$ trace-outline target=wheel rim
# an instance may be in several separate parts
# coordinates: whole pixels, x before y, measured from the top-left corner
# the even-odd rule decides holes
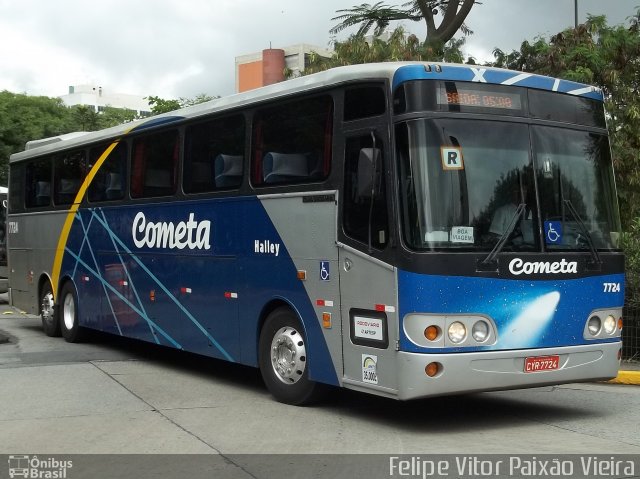
[[[53,295],[50,291],[43,296],[41,306],[41,314],[42,318],[45,322],[49,324],[53,322],[54,306],[54,302]]]
[[[75,304],[74,299],[72,294],[67,294],[64,299],[63,306],[63,319],[65,326],[67,330],[71,330],[73,328],[75,321]]]
[[[295,328],[289,327],[283,327],[275,334],[271,343],[271,361],[274,373],[279,380],[288,385],[297,383],[302,378],[306,365],[306,350],[304,340],[300,333]]]

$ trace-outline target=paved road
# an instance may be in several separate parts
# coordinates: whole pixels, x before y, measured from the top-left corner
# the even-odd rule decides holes
[[[39,318],[22,314],[5,304],[0,304],[0,331],[11,340],[0,346],[0,454],[99,454],[196,453],[232,455],[237,454],[345,453],[418,454],[560,454],[564,453],[601,454],[640,454],[640,387],[597,383],[451,397],[402,403],[343,390],[335,390],[323,404],[300,409],[275,402],[265,390],[257,370],[103,335],[94,335],[84,344],[69,344],[58,338],[49,338],[41,332]]]

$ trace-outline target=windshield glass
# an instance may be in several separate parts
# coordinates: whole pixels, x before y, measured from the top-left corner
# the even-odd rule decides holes
[[[617,247],[620,225],[609,146],[606,136],[580,131],[538,126],[533,126],[532,131],[533,148],[546,245],[548,249],[580,249],[588,247],[588,240],[585,236],[585,232],[579,223],[583,223],[595,248],[602,249],[609,249]]]
[[[565,201],[570,201],[591,235],[595,248],[613,248],[619,226],[607,137],[582,132],[504,122],[445,118],[413,120],[396,125],[396,137],[399,166],[403,235],[409,248],[420,250],[448,248],[489,251],[505,236],[504,251],[539,251],[544,240],[547,248],[583,249],[589,247]],[[536,204],[535,181],[540,184],[540,211]],[[552,244],[546,239],[551,229]],[[534,159],[531,155],[532,148],[530,137],[533,141]]]

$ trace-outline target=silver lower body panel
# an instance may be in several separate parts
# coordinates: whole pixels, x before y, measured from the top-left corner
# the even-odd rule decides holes
[[[537,349],[440,354],[427,354],[403,352],[398,352],[398,385],[397,398],[404,400],[451,394],[535,387],[567,383],[610,379],[616,376],[619,366],[618,354],[621,348],[621,342],[615,342],[547,349]],[[525,357],[559,355],[559,365],[557,370],[532,372],[524,372]],[[425,366],[431,362],[439,362],[442,366],[441,371],[434,377],[428,377],[425,373]]]

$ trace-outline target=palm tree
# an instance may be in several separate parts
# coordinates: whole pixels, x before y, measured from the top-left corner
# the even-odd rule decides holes
[[[426,42],[444,44],[450,40],[458,30],[462,30],[466,35],[472,33],[464,22],[472,7],[478,0],[414,0],[404,3],[400,9],[388,6],[381,1],[371,5],[365,3],[348,9],[342,9],[335,12],[341,14],[331,19],[340,22],[330,30],[331,35],[355,25],[360,25],[357,35],[365,35],[375,26],[374,35],[378,36],[387,28],[391,21],[399,20],[424,21],[427,29]],[[436,26],[436,17],[439,13],[443,16],[440,25]]]

